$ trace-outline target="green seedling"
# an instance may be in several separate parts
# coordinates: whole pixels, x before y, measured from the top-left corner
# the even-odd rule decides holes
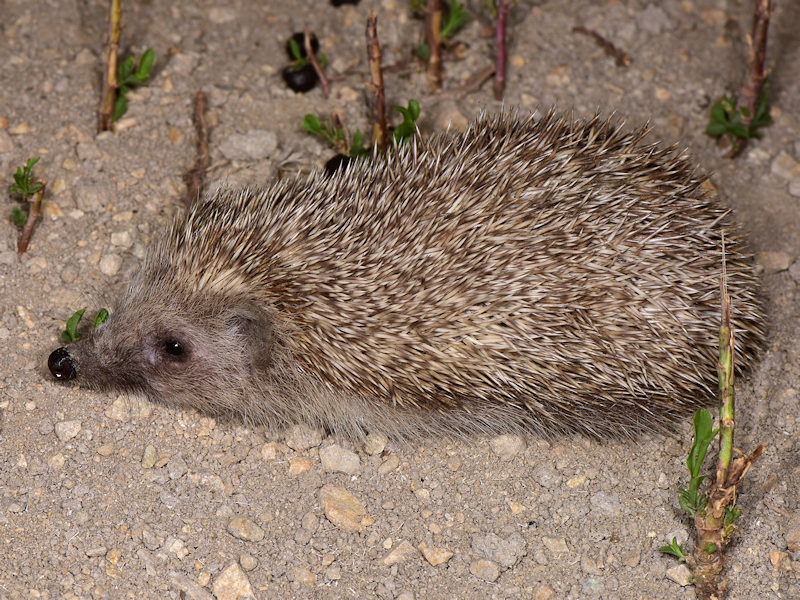
[[[65,329],[61,335],[62,340],[66,343],[76,342],[81,337],[77,329],[86,309],[84,308],[78,310],[67,320]],[[109,313],[107,309],[101,308],[98,312],[93,321],[93,327],[96,327],[105,322],[109,318]]]
[[[13,177],[15,183],[10,185],[10,193],[21,195],[26,200],[42,189],[43,185],[41,182],[33,180],[32,171],[33,166],[40,160],[40,157],[28,159],[24,167],[18,167]]]
[[[686,462],[690,475],[689,489],[679,489],[679,505],[693,517],[696,511],[704,511],[707,503],[707,498],[699,492],[699,488],[705,478],[700,472],[708,447],[718,433],[718,428],[712,428],[712,417],[707,409],[698,409],[694,415],[694,441]]]
[[[448,3],[444,3],[444,11],[440,33],[442,41],[449,41],[464,25],[469,19],[469,14],[464,5],[455,1]],[[430,47],[426,42],[418,46],[415,51],[419,58],[426,61],[430,58]],[[425,12],[427,3],[423,0],[412,0],[411,7],[413,12]]]
[[[671,544],[669,545],[662,546],[659,548],[660,552],[673,555],[677,557],[680,561],[684,562],[686,559],[686,555],[681,545],[677,543],[676,537],[673,537]]]
[[[709,499],[700,492],[700,486],[706,477],[699,474],[709,446],[720,430],[712,427],[713,423],[712,418],[708,410],[700,409],[695,412],[693,420],[694,428],[694,440],[686,462],[690,477],[688,489],[679,488],[679,504],[693,519],[698,512],[704,514]],[[686,554],[682,548],[673,537],[672,545],[659,547],[660,552],[674,555],[682,561],[686,560]]]
[[[296,40],[290,38],[288,42],[293,61],[292,65],[295,70],[299,70],[312,62],[308,56],[304,56],[299,45]],[[324,68],[328,63],[327,56],[323,53],[317,54],[315,51],[315,55],[321,67]]]
[[[9,190],[11,193],[21,196],[23,200],[27,202],[31,197],[42,190],[44,184],[40,181],[34,180],[32,170],[35,165],[41,158],[38,157],[27,159],[25,167],[18,167],[13,177],[14,183],[10,185]],[[27,217],[24,211],[18,206],[12,207],[12,219],[15,224],[20,227],[24,227],[27,221]]]
[[[750,111],[745,107],[738,107],[735,98],[731,95],[723,97],[711,106],[710,121],[706,128],[706,133],[710,136],[718,138],[724,135],[728,137],[732,145],[732,155],[737,154],[744,145],[743,141],[752,138],[761,138],[762,134],[759,129],[771,124],[771,118],[765,92],[758,94],[755,112],[751,117]]]
[[[142,55],[137,63],[135,55],[131,55],[118,66],[118,94],[114,104],[112,120],[116,121],[124,115],[127,111],[127,103],[126,94],[131,88],[136,86],[147,87],[146,81],[150,78],[155,56],[154,51],[149,47]]]
[[[327,119],[323,122],[316,114],[310,113],[305,115],[302,121],[302,127],[307,131],[322,138],[339,153],[355,158],[369,154],[369,149],[363,145],[363,135],[360,130],[356,130],[351,140],[349,140],[343,127],[334,125],[331,119]]]
[[[392,107],[403,115],[403,122],[398,125],[394,130],[393,135],[394,140],[398,145],[402,145],[411,137],[416,134],[417,130],[416,122],[419,117],[421,111],[419,102],[413,99],[408,102],[408,107],[396,106]]]

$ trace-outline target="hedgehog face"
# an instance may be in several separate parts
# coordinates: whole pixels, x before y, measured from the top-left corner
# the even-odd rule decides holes
[[[257,395],[258,382],[270,368],[274,336],[272,327],[264,312],[246,303],[211,302],[205,297],[202,303],[191,297],[170,295],[168,299],[139,296],[131,289],[108,321],[71,346],[57,349],[50,357],[50,369],[57,378],[66,380],[74,378],[83,385],[100,390],[142,393],[152,400],[197,409],[210,414],[240,413],[243,405]]]

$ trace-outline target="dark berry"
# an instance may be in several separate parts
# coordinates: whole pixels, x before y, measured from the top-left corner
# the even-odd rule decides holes
[[[282,70],[282,76],[288,87],[294,91],[300,93],[304,93],[309,91],[314,88],[318,80],[318,76],[312,64],[308,64],[296,70],[293,65],[289,65]]]
[[[333,176],[338,171],[345,172],[352,161],[352,158],[346,155],[340,153],[335,155],[326,162],[324,168],[327,176]]]
[[[351,4],[355,5],[359,3],[361,1],[359,0],[330,0],[330,3],[335,7],[336,7],[347,4]]]
[[[287,40],[285,47],[288,56],[291,60],[295,60],[298,58],[292,53],[291,46],[292,39],[297,45],[299,50],[300,58],[307,58],[307,53],[305,47],[305,36],[304,32],[298,32],[293,34],[289,40]],[[310,37],[311,46],[315,56],[318,52],[319,48],[319,43],[317,37],[311,32]]]

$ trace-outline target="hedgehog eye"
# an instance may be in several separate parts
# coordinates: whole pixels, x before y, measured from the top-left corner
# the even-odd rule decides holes
[[[163,349],[165,353],[174,358],[180,358],[184,356],[185,352],[183,345],[178,341],[174,339],[168,339],[163,342]]]

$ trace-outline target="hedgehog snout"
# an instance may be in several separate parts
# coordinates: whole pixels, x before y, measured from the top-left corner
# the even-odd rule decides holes
[[[52,352],[48,359],[48,368],[55,379],[63,381],[68,381],[74,378],[76,374],[75,362],[66,347],[60,347]]]

